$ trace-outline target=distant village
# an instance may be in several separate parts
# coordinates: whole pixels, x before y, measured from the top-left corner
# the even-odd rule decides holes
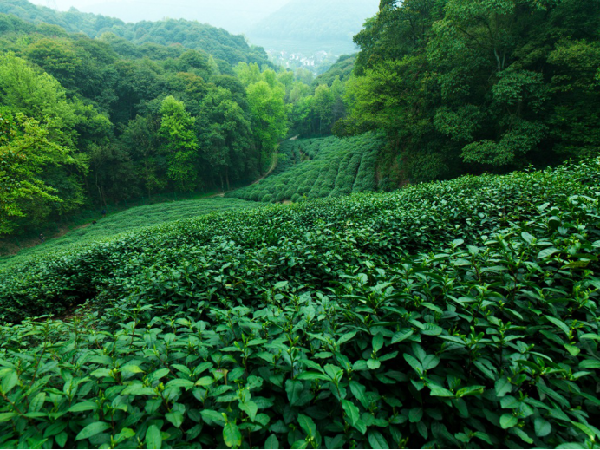
[[[291,70],[295,70],[299,68],[303,68],[309,70],[317,75],[324,73],[330,66],[334,64],[339,56],[335,54],[324,51],[319,51],[309,56],[307,56],[301,53],[294,53],[283,51],[267,50],[270,59],[276,64]]]

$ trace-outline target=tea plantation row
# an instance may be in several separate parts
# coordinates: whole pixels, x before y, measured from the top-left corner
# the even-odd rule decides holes
[[[550,171],[466,178],[411,187],[392,194],[364,194],[212,215],[143,230],[89,247],[35,259],[5,271],[0,278],[0,312],[3,322],[21,322],[0,327],[0,447],[200,448],[205,447],[381,448],[396,447],[457,448],[528,447],[597,448],[600,430],[598,326],[600,223],[600,160]],[[60,313],[87,299],[86,311],[68,322],[31,320],[32,315]]]
[[[366,134],[361,136],[344,139],[333,137],[283,142],[280,147],[280,155],[277,169],[272,175],[251,186],[237,190],[227,195],[229,197],[266,202],[278,202],[284,200],[296,201],[302,198],[312,199],[347,195],[354,192],[376,191],[375,168],[378,152],[383,142],[373,134]]]
[[[76,229],[59,238],[49,239],[41,245],[22,250],[16,256],[0,258],[0,271],[11,265],[18,264],[24,259],[28,259],[35,255],[47,255],[75,245],[80,248],[84,245],[112,238],[119,233],[131,232],[140,228],[194,217],[213,212],[257,207],[257,203],[234,199],[210,198],[212,199],[200,199],[186,200],[134,207],[122,212],[115,213],[101,219],[97,218],[97,223]]]

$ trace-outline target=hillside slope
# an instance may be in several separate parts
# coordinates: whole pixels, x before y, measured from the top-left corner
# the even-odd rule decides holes
[[[277,168],[270,176],[251,186],[246,187],[227,194],[228,197],[267,202],[276,202],[286,200],[296,201],[304,197],[312,199],[345,195],[355,192],[375,191],[377,187],[375,176],[375,165],[378,153],[383,141],[372,133],[361,136],[345,139],[333,137],[281,142],[279,150],[279,160]]]
[[[26,0],[3,0],[0,4],[0,13],[13,15],[33,24],[45,23],[59,26],[72,33],[83,33],[93,38],[98,37],[105,33],[112,33],[135,44],[152,43],[164,45],[179,45],[190,49],[203,50],[215,57],[234,65],[240,62],[269,64],[267,55],[262,49],[249,47],[243,36],[235,36],[223,29],[216,28],[208,24],[180,19],[164,19],[154,22],[126,23],[116,18],[80,12],[74,9],[65,12],[52,10],[43,6],[33,4]],[[0,31],[5,31],[5,27],[11,25],[0,21]]]
[[[378,11],[379,2],[375,0],[329,0],[325,2],[318,0],[292,0],[277,11],[261,21],[246,33],[252,42],[269,49],[282,51],[303,53],[308,55],[321,51],[325,51],[338,55],[353,53],[357,50],[352,39],[361,29],[364,22]]]
[[[0,326],[1,389],[0,408],[0,446],[21,448],[43,440],[48,446],[186,448],[198,446],[214,448],[347,447],[375,448],[430,447],[460,448],[593,447],[600,415],[597,387],[600,380],[599,325],[600,159],[540,172],[474,177],[410,187],[396,193],[359,195],[217,214],[145,229],[85,248],[74,246],[64,252],[33,259],[0,274],[0,316],[4,322],[47,313],[72,312],[73,305],[87,300],[90,310],[66,321],[26,321],[20,325]]]
[[[0,259],[0,272],[8,266],[33,256],[42,256],[59,251],[67,247],[79,247],[103,241],[121,233],[133,232],[142,228],[196,217],[214,212],[220,212],[235,209],[243,209],[258,206],[254,203],[240,200],[214,198],[216,199],[187,200],[134,207],[98,220],[96,224],[90,224],[72,231],[57,239],[50,239],[43,244],[19,252],[16,256]]]

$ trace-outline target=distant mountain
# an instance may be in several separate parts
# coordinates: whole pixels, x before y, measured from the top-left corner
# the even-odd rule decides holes
[[[366,19],[375,15],[378,10],[379,0],[292,0],[279,10],[262,20],[255,26],[249,29],[246,33],[252,43],[262,46],[266,49],[272,50],[313,54],[319,51],[325,51],[339,55],[343,54],[354,53],[356,49],[352,39],[361,29]]]
[[[155,1],[129,0],[127,1],[107,1],[81,7],[83,11],[110,16],[117,17],[126,22],[157,21],[167,17],[177,19],[181,18],[189,20],[195,20],[225,29],[231,33],[240,34],[254,26],[263,19],[277,10],[291,0],[220,0],[216,2],[212,0],[172,0],[167,2]]]
[[[263,49],[250,47],[243,36],[235,36],[223,29],[217,28],[207,24],[181,19],[167,19],[154,22],[125,23],[121,19],[81,12],[73,8],[68,11],[58,11],[34,4],[26,0],[0,0],[0,13],[14,15],[28,22],[36,24],[45,23],[57,25],[70,32],[81,32],[93,38],[108,32],[125,39],[135,44],[154,43],[167,46],[172,45],[178,45],[187,48],[205,51],[217,58],[234,65],[241,62],[268,64],[268,58]]]

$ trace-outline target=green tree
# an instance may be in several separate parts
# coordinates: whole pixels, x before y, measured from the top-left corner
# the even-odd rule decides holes
[[[18,223],[15,219],[19,218],[26,219],[27,223],[34,225],[39,224],[50,215],[55,204],[63,202],[61,198],[55,194],[59,191],[43,181],[41,174],[51,166],[73,163],[68,150],[48,139],[49,131],[36,120],[19,113],[14,117],[10,114],[0,112],[0,234],[5,234],[13,232]]]
[[[265,170],[268,166],[271,154],[275,149],[279,139],[283,137],[287,131],[286,116],[286,110],[284,102],[285,92],[283,87],[277,85],[273,87],[268,84],[265,80],[250,84],[247,88],[247,94],[252,120],[252,129],[256,147],[260,150],[259,164],[260,170]]]
[[[174,183],[175,188],[180,191],[192,191],[200,186],[201,181],[198,175],[198,141],[194,131],[194,124],[195,120],[187,111],[184,103],[176,100],[173,96],[168,96],[162,103],[160,111],[161,115],[161,124],[159,132],[163,140],[162,150],[167,159],[167,175]]]
[[[247,115],[233,98],[231,91],[223,88],[216,88],[207,95],[201,104],[199,118],[197,125],[198,133],[201,144],[203,158],[209,163],[211,171],[219,180],[222,189],[230,189],[230,171],[237,180],[242,177],[250,170],[255,169],[253,163],[255,158],[252,154],[252,143],[250,125],[250,121]]]

